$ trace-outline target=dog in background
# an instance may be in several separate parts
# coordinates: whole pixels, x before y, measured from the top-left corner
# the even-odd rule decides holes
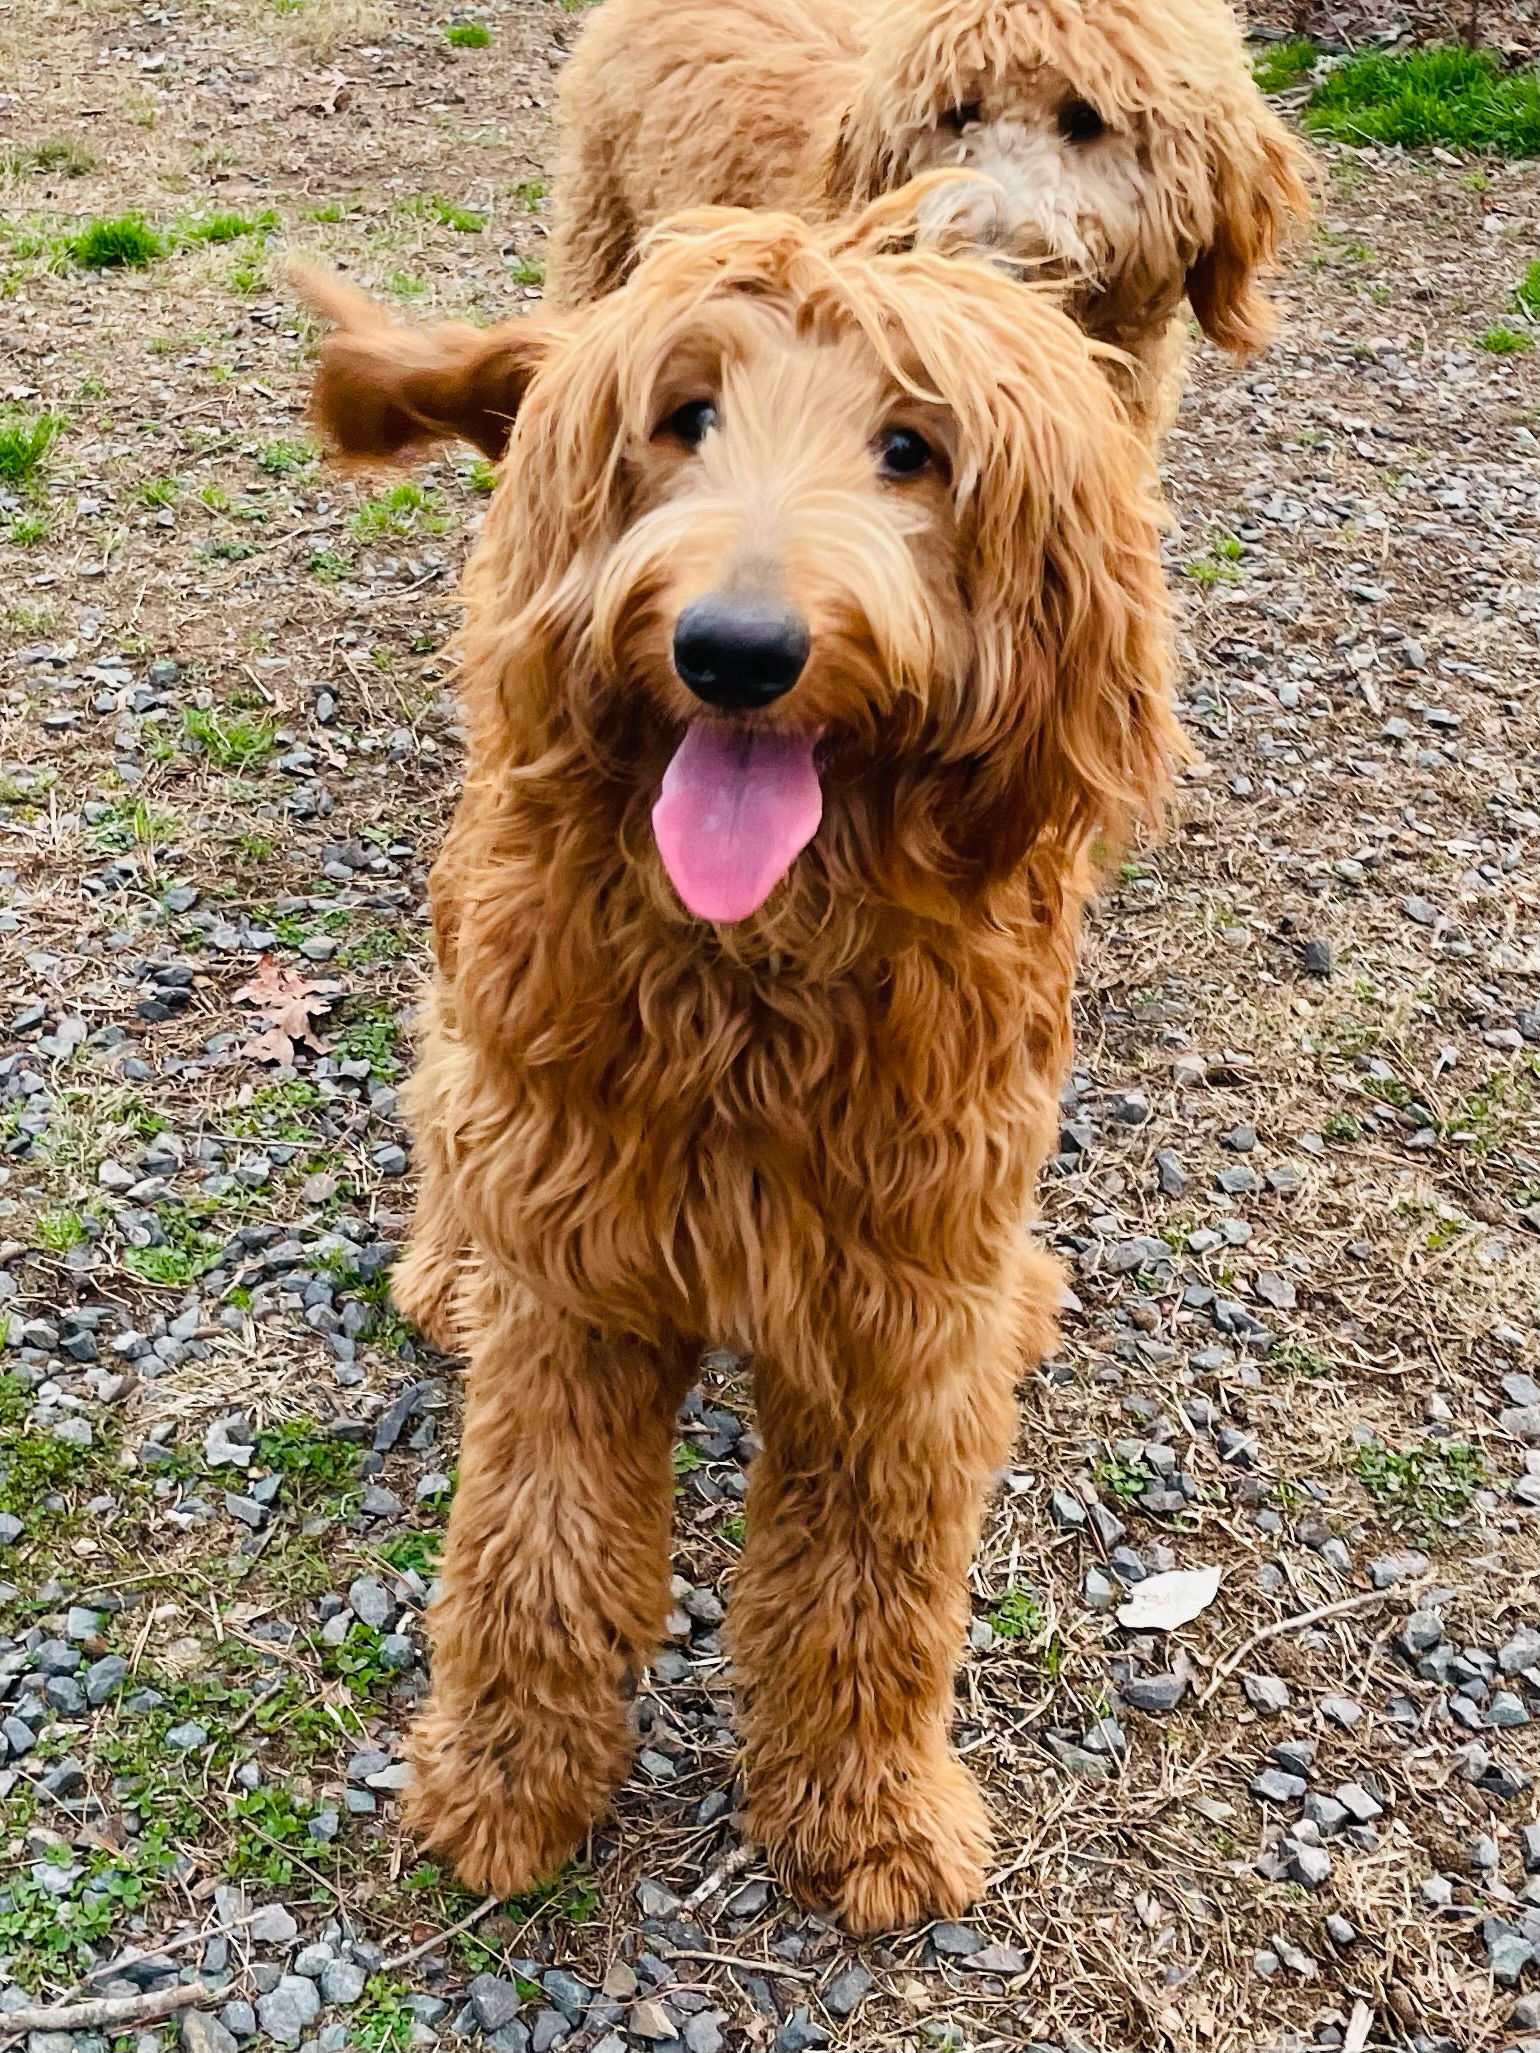
[[[336,324],[321,353],[313,412],[334,449],[374,460],[457,435],[507,457],[466,581],[461,680],[471,738],[467,786],[434,881],[438,980],[409,1104],[436,1175],[397,1297],[415,1319],[452,1312],[472,1356],[461,1461],[434,1627],[433,1695],[412,1739],[414,1825],[474,1889],[510,1895],[557,1868],[603,1813],[633,1750],[626,1702],[657,1644],[668,1603],[673,1421],[706,1344],[751,1354],[759,1435],[731,1613],[749,1826],[797,1897],[867,1931],[960,1912],[981,1890],[989,1837],[982,1800],[947,1738],[981,1505],[1014,1434],[1013,1383],[1053,1345],[1060,1276],[1029,1236],[1036,1172],[1054,1139],[1090,853],[1158,810],[1179,741],[1168,702],[1168,622],[1147,453],[1055,293],[901,242],[924,191],[822,230],[791,216],[707,210],[658,234],[619,290],[582,311],[477,329],[400,327],[334,281],[310,278],[305,296]]]
[[[1288,229],[1309,216],[1305,154],[1259,93],[1228,0],[609,0],[587,25],[562,79],[562,140],[548,290],[558,306],[598,299],[621,282],[643,232],[666,213],[706,203],[789,208],[813,220],[848,213],[932,166],[963,165],[984,178],[934,194],[929,207],[977,241],[1069,280],[1072,311],[1087,333],[1124,351],[1134,364],[1105,361],[1153,442],[1165,432],[1180,400],[1186,356],[1185,298],[1209,339],[1240,357],[1258,351],[1272,330],[1272,311],[1259,288]]]

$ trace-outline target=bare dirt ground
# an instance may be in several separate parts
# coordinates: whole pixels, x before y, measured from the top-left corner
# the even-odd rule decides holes
[[[31,473],[0,479],[3,632],[0,1301],[0,2013],[77,1991],[130,1997],[198,1979],[186,2047],[688,2047],[1491,2048],[1539,2031],[1540,1557],[1540,379],[1512,295],[1540,245],[1540,167],[1334,151],[1322,231],[1288,273],[1280,344],[1245,375],[1204,360],[1167,459],[1189,642],[1184,714],[1203,753],[1166,844],[1129,865],[1096,921],[1047,1222],[1078,1294],[1061,1359],[1026,1383],[1018,1458],[989,1517],[958,1734],[999,1815],[999,1873],[969,1923],[857,1947],[789,1907],[753,1859],[733,1869],[731,1702],[718,1629],[736,1558],[749,1436],[736,1364],[713,1359],[680,1433],[677,1614],[638,1707],[643,1751],[615,1818],[545,1898],[478,1910],[398,1830],[399,1738],[423,1689],[421,1616],[453,1474],[456,1377],[389,1310],[385,1277],[411,1194],[395,1099],[425,947],[425,875],[454,795],[457,744],[442,647],[487,475],[459,457],[372,491],[321,471],[301,420],[308,337],[281,285],[280,247],[342,264],[403,307],[487,318],[538,292],[554,80],[582,18],[544,0],[486,9],[487,46],[451,48],[444,16],[411,0],[44,8],[29,0],[3,20],[0,427],[48,414],[60,429]],[[1172,1634],[1118,1623],[1139,1580],[1169,1567],[1223,1569],[1217,1600]],[[166,244],[145,268],[82,269],[64,239],[132,209]],[[85,2029],[32,2036],[32,2053],[106,2047]],[[174,2041],[176,2021],[129,2031],[139,2053]]]

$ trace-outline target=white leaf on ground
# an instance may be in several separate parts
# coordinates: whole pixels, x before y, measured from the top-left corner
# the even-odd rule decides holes
[[[1172,1630],[1193,1620],[1212,1602],[1218,1590],[1222,1571],[1218,1566],[1197,1569],[1168,1571],[1154,1575],[1135,1585],[1126,1601],[1118,1607],[1116,1615],[1122,1625],[1137,1630]]]

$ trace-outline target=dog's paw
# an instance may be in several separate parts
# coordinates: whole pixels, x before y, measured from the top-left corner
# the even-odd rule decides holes
[[[564,1750],[556,1733],[531,1723],[511,1732],[481,1733],[472,1717],[434,1707],[415,1726],[406,1748],[415,1772],[405,1804],[406,1821],[427,1847],[449,1860],[465,1887],[502,1897],[517,1895],[556,1873],[575,1852],[606,1807],[625,1762],[610,1744]]]
[[[884,1776],[882,1786],[858,1801],[848,1793],[838,1803],[815,1799],[783,1833],[751,1801],[749,1821],[792,1893],[806,1906],[834,1917],[852,1934],[904,1930],[936,1918],[960,1916],[982,1893],[991,1843],[989,1821],[973,1778],[955,1757],[948,1755],[896,1782]]]

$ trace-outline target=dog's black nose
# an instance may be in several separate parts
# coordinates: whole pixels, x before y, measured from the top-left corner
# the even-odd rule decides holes
[[[680,679],[702,700],[726,711],[747,711],[770,704],[790,690],[805,668],[810,646],[807,624],[788,608],[770,599],[717,593],[706,595],[687,606],[679,616],[673,640],[673,660]]]

